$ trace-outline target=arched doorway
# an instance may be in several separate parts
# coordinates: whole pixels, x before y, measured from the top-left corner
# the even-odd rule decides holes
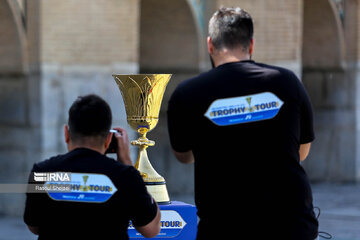
[[[29,69],[29,60],[34,58],[28,58],[29,51],[27,37],[33,34],[33,32],[26,34],[25,21],[22,10],[17,1],[7,0],[0,0],[0,105],[0,132],[1,136],[0,145],[0,183],[26,183],[28,175],[32,165],[35,161],[39,161],[41,141],[40,132],[40,113],[39,94],[40,90],[38,74],[31,72],[35,69]],[[24,194],[14,194],[0,193],[0,214],[13,215],[21,215],[24,198]]]
[[[177,1],[155,0],[141,1],[140,28],[140,51],[139,55],[140,71],[145,72],[154,70],[171,72],[190,73],[198,71],[198,51],[196,27],[190,8],[185,0]]]
[[[25,31],[21,16],[21,11],[16,1],[12,1],[2,0],[0,3],[0,32],[2,33],[0,37],[0,70],[2,74],[20,73],[24,71],[24,61],[26,56],[25,45]]]
[[[171,94],[177,85],[182,81],[199,73],[199,57],[198,34],[195,21],[191,9],[186,0],[173,1],[163,0],[143,0],[141,3],[140,26],[140,50],[139,55],[140,73],[172,73],[173,75],[168,86],[163,99],[159,123],[157,127],[149,134],[149,138],[156,141],[155,147],[148,149],[149,159],[159,173],[165,177],[170,195],[193,193],[193,165],[186,166],[179,163],[175,160],[171,151],[168,137],[166,115],[167,103]]]
[[[315,124],[316,138],[309,159],[303,163],[311,179],[315,180],[348,181],[355,181],[358,177],[357,155],[356,108],[356,85],[353,62],[353,48],[358,45],[353,33],[356,29],[356,17],[357,1],[317,0],[319,1],[304,0],[303,48],[302,57],[302,63],[303,67],[302,78],[312,100],[315,114]]]

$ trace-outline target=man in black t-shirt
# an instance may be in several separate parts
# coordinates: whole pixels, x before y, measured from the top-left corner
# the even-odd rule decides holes
[[[313,211],[311,186],[305,172],[300,163],[308,155],[311,143],[314,139],[312,107],[308,96],[301,82],[291,71],[278,67],[257,63],[250,59],[254,49],[253,24],[250,14],[239,8],[222,8],[213,15],[209,23],[208,51],[211,57],[214,69],[181,83],[174,92],[169,102],[168,111],[168,125],[171,144],[178,161],[185,163],[195,163],[195,198],[199,219],[197,240],[220,239],[271,239],[312,240],[317,237],[318,223]]]
[[[47,181],[45,185],[39,186],[57,186],[49,181],[44,173],[53,173],[58,172],[71,173],[71,191],[39,193],[27,192],[24,220],[32,233],[39,235],[39,240],[70,239],[128,239],[127,231],[130,219],[135,228],[146,237],[153,237],[160,232],[160,212],[156,203],[148,193],[141,176],[131,163],[129,152],[129,142],[126,130],[116,127],[117,151],[118,162],[104,155],[111,141],[113,133],[109,132],[111,126],[112,118],[110,107],[104,100],[94,94],[78,98],[69,109],[69,116],[68,125],[64,126],[65,138],[69,152],[65,154],[53,157],[45,161],[34,164],[29,180],[30,184],[37,180]]]

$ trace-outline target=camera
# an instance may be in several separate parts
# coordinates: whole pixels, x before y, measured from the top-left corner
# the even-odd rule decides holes
[[[118,143],[117,145],[117,140],[115,136],[115,133],[119,132],[116,130],[111,129],[110,132],[114,133],[113,134],[112,139],[108,148],[105,153],[105,154],[112,153],[117,153]]]

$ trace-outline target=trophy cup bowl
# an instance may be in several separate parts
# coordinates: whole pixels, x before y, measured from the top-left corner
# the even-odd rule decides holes
[[[162,99],[167,85],[171,77],[171,74],[134,74],[132,75],[112,75],[114,78],[119,88],[123,98],[127,116],[127,121],[131,128],[138,132],[139,138],[136,140],[131,141],[131,144],[139,147],[139,152],[135,167],[140,173],[146,185],[148,191],[158,203],[163,204],[171,203],[168,194],[165,179],[155,171],[148,158],[146,147],[155,145],[154,141],[147,139],[146,134],[157,126]]]

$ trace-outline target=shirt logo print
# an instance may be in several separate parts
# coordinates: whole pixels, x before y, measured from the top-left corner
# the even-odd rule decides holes
[[[258,94],[229,98],[215,100],[209,107],[207,111],[204,115],[206,117],[215,124],[219,126],[226,126],[246,123],[258,121],[262,121],[274,118],[280,110],[284,102],[279,99],[276,95],[270,92],[264,92]]]

